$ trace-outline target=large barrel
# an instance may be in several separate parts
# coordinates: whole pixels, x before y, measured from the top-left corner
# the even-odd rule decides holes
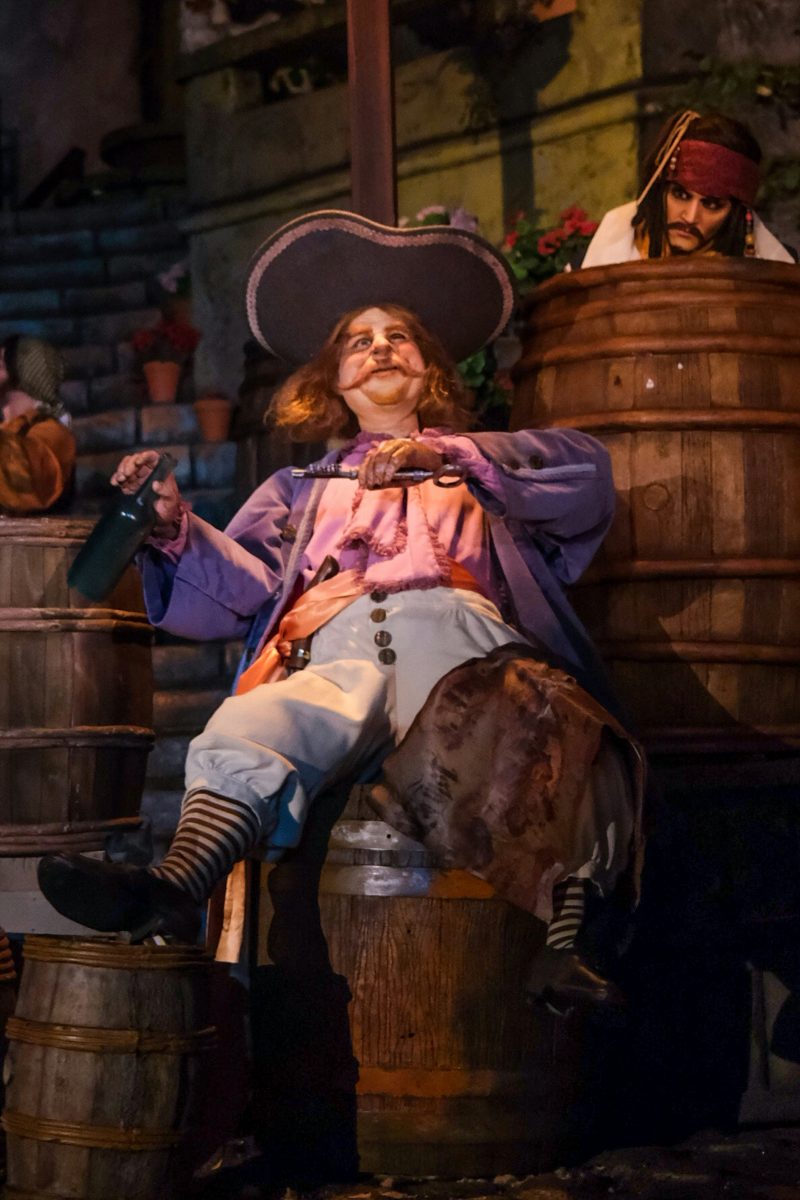
[[[29,937],[25,947],[25,964],[15,1016],[9,1019],[6,1104],[2,1122],[7,1135],[8,1159],[7,1199],[74,1200],[160,1200],[178,1193],[188,1169],[181,1148],[190,1130],[199,1052],[211,1043],[214,1030],[207,1025],[210,961],[195,947],[133,946],[108,941]]]
[[[80,851],[101,849],[110,830],[137,825],[148,751],[153,744],[151,630],[144,615],[140,585],[133,567],[101,605],[92,603],[68,587],[66,572],[93,525],[90,521],[58,518],[20,519],[1,518],[0,523],[0,793],[3,797],[0,856],[37,855],[56,848]]]
[[[560,425],[597,434],[610,450],[619,500],[616,520],[586,580],[573,594],[574,604],[600,647],[646,743],[654,750],[728,751],[796,745],[800,730],[800,270],[787,264],[711,258],[592,268],[548,280],[526,301],[522,359],[517,367],[513,428]]]
[[[496,897],[488,884],[464,871],[443,871],[424,848],[374,818],[357,787],[332,831],[325,862],[310,872],[302,854],[270,870],[266,925],[276,920],[283,909],[304,955],[317,944],[311,925],[300,925],[298,891],[306,886],[319,905],[318,916],[334,973],[349,986],[349,1045],[322,1048],[318,1033],[306,1049],[296,1048],[295,1059],[328,1053],[328,1074],[353,1087],[353,1136],[361,1171],[389,1174],[489,1177],[500,1172],[522,1174],[554,1165],[560,1152],[574,1151],[591,1122],[577,1117],[574,1102],[584,1084],[581,1050],[587,1032],[577,1018],[565,1022],[526,1004],[523,982],[545,935],[542,922]],[[330,1087],[328,1080],[290,1081],[275,1076],[273,1091],[287,1087],[287,1095],[273,1095],[272,1121],[281,1123],[297,1094]],[[286,978],[267,995],[281,1027],[279,996],[291,1011],[286,1027],[295,1031],[293,1016],[300,1003]],[[335,987],[328,987],[320,1024],[330,1029],[340,1006]],[[331,1121],[332,1098],[313,1109],[318,1137]],[[301,980],[300,986],[321,1004],[322,988]],[[301,1103],[293,1125],[312,1125]],[[306,1131],[305,1161],[314,1154],[313,1133]],[[264,1036],[281,1037],[271,1017]],[[281,1124],[278,1137],[282,1144],[293,1134]],[[347,1122],[341,1122],[337,1141],[346,1142]]]

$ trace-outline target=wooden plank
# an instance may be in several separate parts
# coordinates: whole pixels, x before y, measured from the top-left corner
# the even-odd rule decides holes
[[[347,0],[348,66],[352,205],[355,212],[387,225],[395,225],[397,212],[395,154],[394,90],[391,53],[389,0]]]

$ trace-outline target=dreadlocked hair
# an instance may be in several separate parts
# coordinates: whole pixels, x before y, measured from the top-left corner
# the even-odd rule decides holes
[[[293,373],[276,391],[264,420],[276,427],[287,431],[294,442],[317,442],[332,437],[351,438],[359,431],[358,421],[338,391],[338,371],[345,336],[352,321],[369,306],[362,306],[347,313],[336,323],[316,357]],[[426,329],[414,313],[398,305],[382,303],[381,309],[406,325],[426,364],[421,395],[417,410],[420,428],[442,426],[461,432],[470,427],[473,421],[465,387],[458,369],[437,338]]]
[[[720,113],[710,113],[694,118],[687,127],[684,136],[687,140],[697,140],[719,145],[738,153],[759,164],[762,158],[760,146],[747,126],[741,122]],[[643,225],[649,236],[648,258],[658,258],[662,256],[667,237],[665,197],[670,181],[662,177],[649,190],[639,205],[632,220],[634,228]],[[731,210],[712,240],[713,248],[722,255],[730,257],[742,256],[745,251],[746,217],[747,207],[736,198],[730,198]],[[656,143],[644,161],[642,173],[643,184],[650,180],[661,163],[663,148],[667,145],[683,114],[679,113],[672,116],[662,128]]]

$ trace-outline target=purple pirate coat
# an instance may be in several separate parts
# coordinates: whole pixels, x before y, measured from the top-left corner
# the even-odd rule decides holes
[[[486,512],[496,590],[502,598],[502,616],[549,661],[565,669],[612,711],[618,711],[597,654],[562,589],[583,574],[607,531],[614,511],[614,492],[607,452],[598,441],[580,431],[554,430],[457,435],[471,442],[493,467],[491,486],[472,477],[465,482]],[[326,480],[294,479],[286,467],[260,484],[223,533],[190,513],[187,543],[176,564],[152,546],[140,560],[148,614],[153,624],[175,635],[194,639],[247,638],[243,666],[249,663],[272,632],[308,563],[303,559]],[[319,461],[334,462],[342,453],[336,450]]]

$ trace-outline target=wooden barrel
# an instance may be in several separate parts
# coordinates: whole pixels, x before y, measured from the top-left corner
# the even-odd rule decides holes
[[[151,632],[144,613],[138,576],[132,567],[102,604],[92,603],[68,587],[66,572],[92,527],[92,521],[54,518],[30,519],[0,518],[0,793],[3,797],[0,856],[26,856],[59,849],[82,851],[102,849],[106,835],[113,829],[137,825],[147,757],[153,743]]]
[[[7,1137],[9,1200],[110,1200],[160,1200],[176,1194],[187,1169],[180,1148],[190,1128],[198,1055],[214,1038],[206,1014],[211,963],[197,947],[134,946],[98,939],[28,937],[16,1014],[9,1020],[6,1105],[2,1120]]]
[[[800,271],[793,265],[742,260],[702,259],[593,268],[548,280],[526,300],[522,358],[517,368],[513,428],[558,425],[598,435],[610,451],[618,494],[618,516],[591,570],[572,598],[600,648],[648,746],[656,750],[739,751],[796,746],[800,735]]]
[[[551,1167],[567,1149],[574,1151],[588,1128],[573,1125],[574,1101],[582,1086],[584,1026],[576,1017],[564,1022],[526,1004],[523,982],[545,935],[542,922],[494,896],[490,886],[465,871],[441,871],[424,848],[373,817],[357,787],[333,830],[321,872],[304,878],[313,888],[319,875],[319,916],[333,971],[349,985],[349,1046],[331,1057],[331,1070],[347,1081],[347,1054],[353,1055],[355,1141],[361,1171],[388,1174],[489,1177],[500,1172],[522,1174]],[[265,926],[274,918],[290,892],[304,885],[303,854],[271,869]],[[313,930],[294,926],[304,948],[314,946]],[[332,991],[323,1020],[330,1023],[336,1004]],[[290,918],[296,919],[300,905],[289,904]],[[286,1099],[301,1088],[295,1082]]]

